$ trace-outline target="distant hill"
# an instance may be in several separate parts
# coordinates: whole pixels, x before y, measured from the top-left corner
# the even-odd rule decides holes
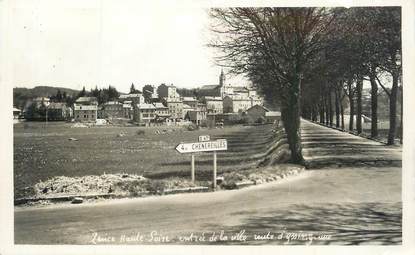
[[[30,88],[21,88],[17,87],[13,88],[13,104],[20,109],[23,109],[27,101],[37,97],[50,97],[56,95],[59,89],[62,93],[66,92],[67,96],[71,96],[72,97],[77,95],[80,91],[67,88],[60,87],[42,86],[36,86],[38,87]]]

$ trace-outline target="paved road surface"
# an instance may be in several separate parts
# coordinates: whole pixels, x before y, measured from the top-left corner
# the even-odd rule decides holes
[[[15,243],[22,244],[138,244],[144,243],[151,244],[223,244],[314,244],[401,244],[401,168],[386,165],[400,160],[400,148],[387,148],[379,144],[303,121],[305,145],[305,154],[308,160],[321,163],[321,158],[336,158],[343,166],[331,165],[311,171],[280,183],[272,183],[239,190],[210,193],[171,195],[167,196],[102,202],[91,204],[56,206],[48,208],[15,209]],[[343,144],[353,143],[353,149],[347,146],[333,148],[333,143]],[[355,158],[364,158],[367,164],[358,164]],[[378,161],[378,165],[371,165],[373,160]]]
[[[362,165],[377,166],[388,165],[401,166],[401,157],[402,151],[401,147],[387,147],[381,143],[366,139],[344,132],[340,132],[334,129],[324,127],[318,124],[313,123],[306,121],[302,121],[302,135],[304,150],[304,156],[311,166],[315,167],[330,166],[334,165],[341,166],[347,165],[352,166]]]

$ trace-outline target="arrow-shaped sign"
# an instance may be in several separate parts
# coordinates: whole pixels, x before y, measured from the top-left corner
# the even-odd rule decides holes
[[[176,150],[181,153],[182,153],[202,152],[228,150],[227,149],[227,143],[226,139],[221,139],[217,140],[204,142],[188,143],[181,143],[176,146]]]

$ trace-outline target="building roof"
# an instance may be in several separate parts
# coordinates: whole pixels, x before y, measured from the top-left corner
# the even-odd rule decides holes
[[[251,101],[252,100],[261,101],[261,98],[256,96],[245,96],[238,94],[229,94],[224,97],[225,98],[227,97],[234,101],[249,101],[247,100]]]
[[[107,102],[103,105],[120,105],[123,104],[117,101],[110,101],[108,102]]]
[[[252,110],[250,109],[259,108],[257,107],[263,108],[266,112],[270,112],[268,111],[270,110],[265,107],[261,105],[254,105],[252,106],[246,110],[248,111]]]
[[[233,101],[251,101],[252,99],[253,98],[249,97],[238,95],[231,95],[233,96],[228,95],[224,98],[229,98]]]
[[[193,97],[183,97],[182,101],[191,102],[197,102],[197,99]]]
[[[265,113],[265,116],[268,117],[277,117],[281,116],[281,112],[277,111],[269,111]]]
[[[74,102],[79,103],[88,103],[97,102],[97,98],[95,97],[80,97]]]
[[[128,94],[120,95],[119,97],[120,99],[135,98],[139,98],[143,95],[142,94],[139,90],[138,92],[140,93]]]
[[[168,107],[163,105],[162,103],[158,102],[157,102],[153,104],[157,109],[167,109]]]
[[[243,87],[232,87],[235,89],[232,91],[237,92],[242,92],[247,93],[249,90],[247,88]]]
[[[13,108],[13,112],[21,112],[21,110],[14,107]]]
[[[183,109],[192,109],[194,108],[186,104],[183,104]]]
[[[142,109],[156,109],[156,107],[152,104],[148,104],[145,103],[141,104],[137,104],[137,108]]]
[[[97,110],[98,108],[98,106],[96,105],[82,105],[74,104],[74,110]]]
[[[207,96],[205,97],[206,101],[222,101],[222,98],[221,97],[217,97]]]
[[[156,113],[157,117],[169,117],[172,115],[169,113]]]
[[[166,102],[169,103],[184,103],[179,99],[181,98],[167,98]]]

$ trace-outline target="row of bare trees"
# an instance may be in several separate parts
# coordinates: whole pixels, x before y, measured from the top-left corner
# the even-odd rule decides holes
[[[401,11],[399,7],[341,8],[245,8],[217,8],[210,11],[213,32],[217,35],[210,45],[219,49],[218,63],[229,68],[234,74],[245,74],[269,101],[277,102],[281,106],[282,118],[291,152],[291,162],[303,163],[300,128],[300,120],[301,116],[329,124],[344,128],[344,112],[346,107],[350,107],[350,128],[353,128],[353,113],[357,114],[357,131],[361,133],[362,125],[360,116],[362,112],[362,91],[364,79],[371,83],[371,100],[372,136],[377,136],[377,104],[378,85],[390,96],[390,128],[388,143],[393,145],[396,132],[396,107],[398,86],[401,73]],[[390,74],[392,81],[390,86],[383,84],[381,76],[386,73]]]
[[[388,137],[388,144],[394,144],[396,135],[398,90],[403,88],[398,86],[401,75],[401,67],[400,8],[353,8],[341,11],[335,22],[337,30],[328,38],[320,66],[315,67],[313,74],[308,84],[312,88],[303,88],[310,90],[319,88],[319,95],[310,95],[314,98],[303,101],[303,116],[315,120],[316,116],[309,112],[310,108],[319,110],[320,122],[333,125],[333,108],[335,108],[336,126],[344,129],[344,108],[349,106],[349,130],[354,130],[354,125],[358,134],[362,133],[362,95],[364,79],[370,84],[370,95],[371,129],[370,134],[373,138],[378,136],[378,94],[380,89],[384,91],[389,98],[389,121],[390,125]],[[389,76],[392,80],[387,87],[382,80],[384,76]],[[399,127],[402,128],[402,122]]]

